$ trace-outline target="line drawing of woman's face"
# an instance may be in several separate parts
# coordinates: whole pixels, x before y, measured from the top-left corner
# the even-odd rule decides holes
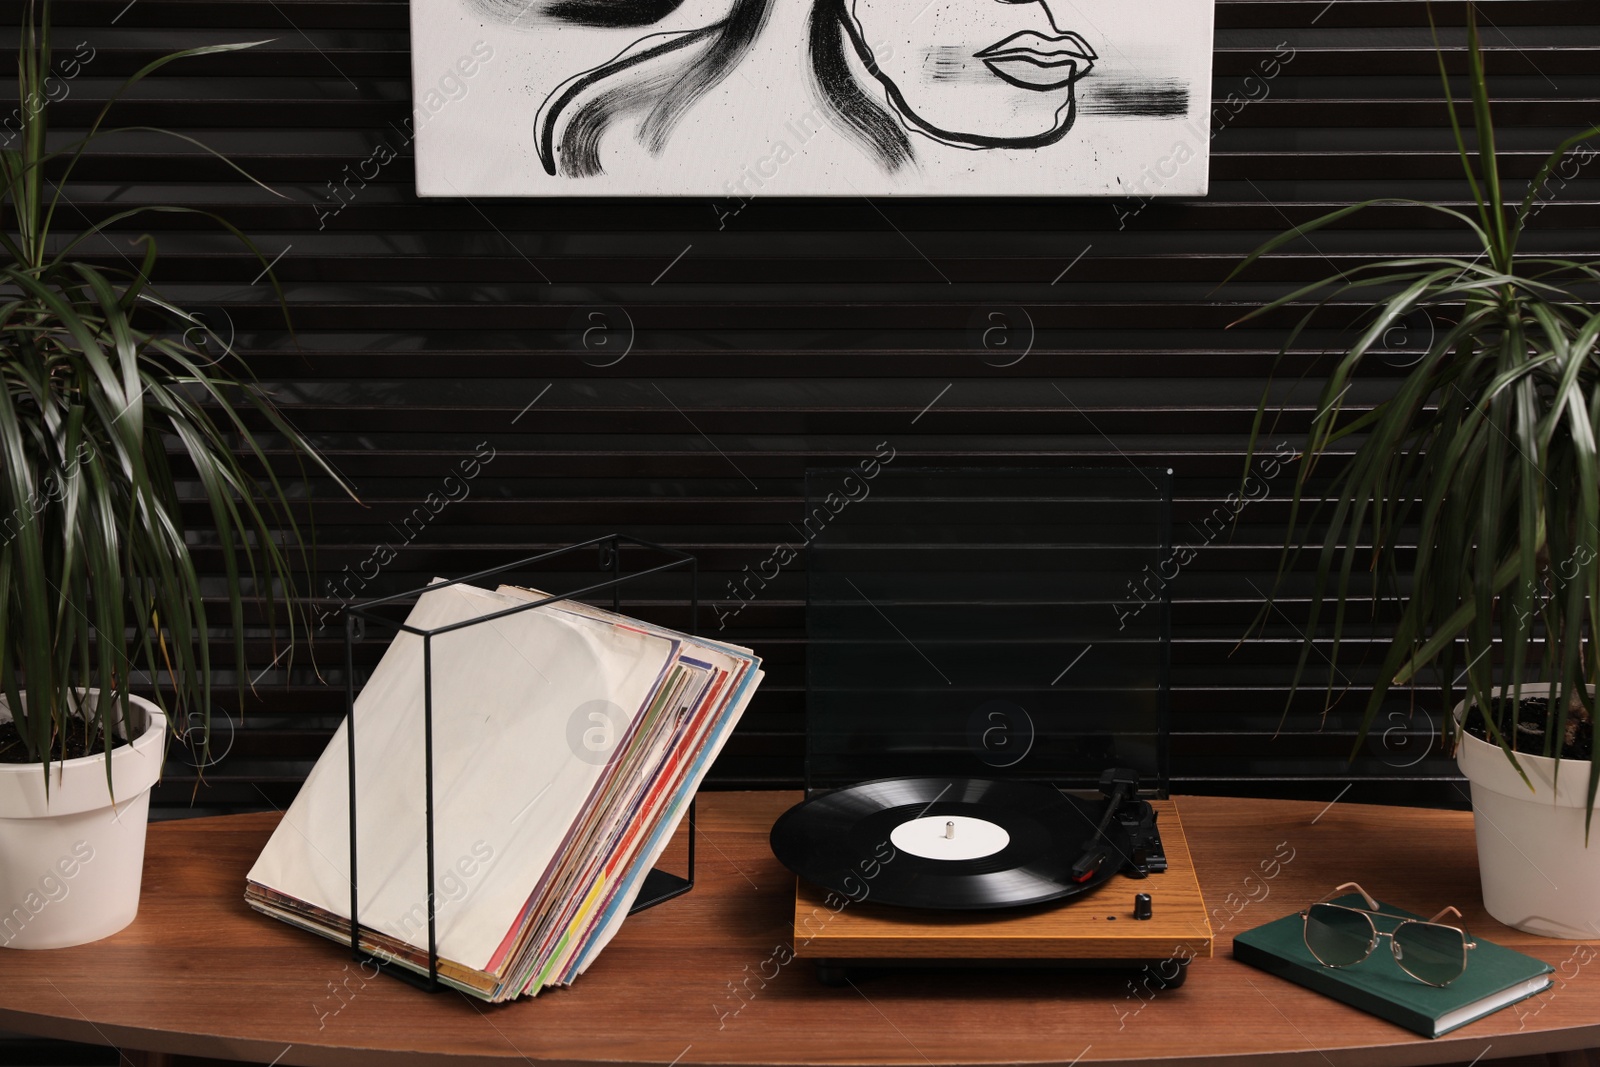
[[[1086,40],[1056,17],[1063,0],[849,0],[847,27],[861,53],[861,42],[874,42],[876,57],[868,67],[885,89],[889,104],[908,126],[945,143],[972,148],[1035,148],[1057,142],[1071,126],[1075,115],[1074,84],[1091,69],[1098,56]]]

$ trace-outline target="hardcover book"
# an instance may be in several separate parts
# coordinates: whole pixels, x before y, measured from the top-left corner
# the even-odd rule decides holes
[[[1322,965],[1304,945],[1302,916],[1297,912],[1237,935],[1234,941],[1234,958],[1432,1038],[1442,1035],[1548,988],[1553,968],[1545,962],[1497,944],[1469,931],[1477,946],[1470,951],[1465,972],[1445,988],[1427,985],[1404,973],[1394,960],[1387,940],[1381,940],[1368,958],[1350,967],[1333,968]],[[1417,919],[1423,917],[1380,902],[1384,915]],[[1363,903],[1358,894],[1338,898],[1332,903],[1359,908]],[[1381,916],[1373,916],[1381,931],[1393,929]]]

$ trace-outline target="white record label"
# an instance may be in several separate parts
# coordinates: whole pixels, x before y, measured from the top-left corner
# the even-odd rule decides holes
[[[1010,839],[1009,834],[1002,826],[986,820],[957,815],[915,818],[894,828],[890,835],[891,842],[899,850],[921,858],[952,861],[977,859],[997,853],[1006,847]]]

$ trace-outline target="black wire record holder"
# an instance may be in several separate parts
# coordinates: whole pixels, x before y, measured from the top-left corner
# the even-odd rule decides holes
[[[694,556],[622,534],[612,534],[469,575],[362,603],[347,610],[345,621],[345,660],[350,837],[350,948],[355,959],[427,991],[440,992],[436,923],[433,746],[432,639],[442,635],[562,601],[609,592],[612,610],[621,613],[623,584],[676,569],[686,572],[690,623],[685,632],[694,636],[698,627],[697,561]],[[426,841],[428,974],[423,976],[395,962],[364,951],[360,944],[357,843],[354,642],[363,636],[367,622],[395,631],[415,635],[423,640]],[[375,609],[416,601],[426,592],[454,585],[475,584],[533,570],[537,565],[586,550],[598,551],[600,571],[610,571],[609,578],[563,594],[551,595],[467,620],[426,630],[378,614]],[[681,876],[656,868],[649,871],[629,914],[636,913],[688,892],[694,885],[695,841],[695,806],[692,798],[687,814],[689,826],[686,874]],[[623,546],[631,546],[668,559],[664,562],[624,574],[622,567]]]

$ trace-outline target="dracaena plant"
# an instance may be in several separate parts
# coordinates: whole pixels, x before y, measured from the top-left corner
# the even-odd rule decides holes
[[[243,234],[212,213],[177,207],[116,207],[87,228],[62,233],[63,216],[82,217],[67,196],[73,171],[91,142],[114,130],[104,124],[114,103],[130,87],[175,59],[252,47],[236,43],[174,52],[143,67],[117,90],[82,136],[49,146],[50,3],[24,5],[18,59],[20,141],[0,152],[0,243],[7,260],[0,269],[0,679],[28,759],[48,765],[63,754],[69,729],[111,748],[114,724],[125,720],[130,687],[142,683],[208,733],[213,666],[208,644],[211,627],[230,626],[235,665],[244,679],[246,603],[258,600],[274,636],[286,620],[289,648],[296,640],[295,575],[305,569],[306,551],[289,500],[258,436],[263,430],[311,466],[344,484],[282,415],[232,352],[217,358],[201,321],[153,288],[158,253],[152,236],[110,240],[110,231],[151,212],[186,212],[211,218],[266,262]],[[191,499],[207,505],[211,542],[225,578],[226,611],[209,610],[182,504]],[[102,266],[82,257],[89,245],[121,249],[126,265]],[[92,707],[81,707],[81,693],[94,687],[101,695]]]
[[[1519,753],[1557,757],[1570,724],[1593,713],[1597,667],[1593,636],[1600,631],[1600,472],[1595,453],[1600,429],[1600,317],[1596,263],[1520,253],[1518,245],[1556,167],[1600,126],[1567,138],[1548,155],[1522,198],[1509,197],[1498,163],[1491,104],[1473,4],[1467,4],[1465,29],[1471,124],[1463,128],[1435,27],[1441,81],[1471,206],[1381,198],[1345,207],[1266,242],[1234,270],[1235,276],[1258,258],[1375,204],[1399,204],[1438,213],[1470,233],[1474,252],[1458,256],[1422,255],[1367,264],[1290,292],[1243,317],[1248,320],[1291,304],[1307,306],[1283,351],[1331,304],[1365,305],[1352,345],[1338,357],[1320,392],[1292,498],[1288,536],[1274,592],[1280,591],[1303,551],[1315,555],[1308,636],[1325,623],[1336,663],[1350,622],[1347,605],[1364,595],[1396,606],[1397,621],[1361,721],[1358,751],[1391,687],[1415,682],[1426,669],[1438,672],[1447,709],[1462,683],[1492,742],[1498,743],[1526,780]],[[1437,325],[1428,349],[1371,411],[1350,411],[1343,406],[1352,382],[1382,350],[1385,334],[1421,310]],[[1501,729],[1490,700],[1497,679],[1514,701],[1525,681],[1548,681],[1552,687],[1545,730],[1534,739]],[[1310,637],[1302,645],[1294,677],[1297,688],[1312,662]],[[1252,427],[1251,452],[1264,438],[1265,397]],[[1599,775],[1592,760],[1588,780],[1590,819]],[[1310,491],[1318,474],[1331,474],[1325,491]]]

